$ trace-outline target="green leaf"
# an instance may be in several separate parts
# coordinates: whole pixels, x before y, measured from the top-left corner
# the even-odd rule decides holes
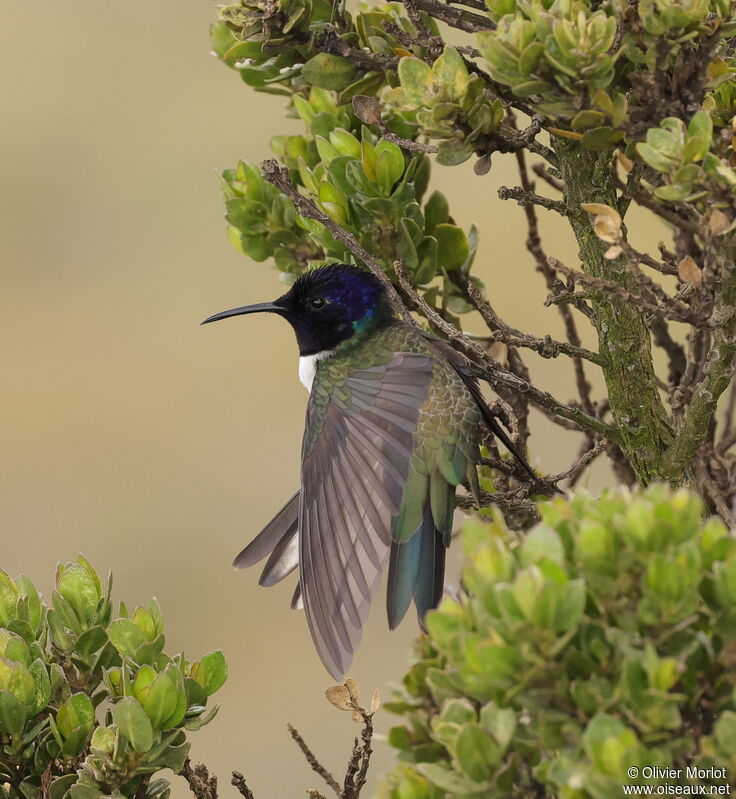
[[[443,721],[456,724],[463,725],[469,722],[476,722],[478,715],[470,700],[463,698],[452,698],[445,701],[442,705],[440,717]]]
[[[302,76],[310,85],[329,90],[340,91],[350,85],[356,75],[356,68],[348,59],[326,53],[318,53],[306,62],[302,69]]]
[[[523,540],[520,552],[520,561],[523,566],[527,566],[539,561],[542,557],[563,565],[565,561],[565,554],[562,541],[556,530],[544,524],[538,524],[531,530]]]
[[[53,780],[49,789],[49,799],[64,799],[64,796],[67,791],[77,780],[77,773],[60,776]]]
[[[624,133],[620,130],[616,130],[609,126],[600,126],[587,131],[583,134],[581,142],[583,146],[592,151],[599,151],[615,146],[623,137]]]
[[[89,697],[81,692],[73,694],[59,709],[56,718],[56,724],[57,728],[63,737],[67,739],[78,727],[89,725],[91,734],[91,725],[94,720],[94,707]]]
[[[679,165],[677,161],[661,152],[645,142],[638,142],[636,146],[637,153],[647,164],[656,170],[663,173],[668,173]]]
[[[413,275],[415,283],[420,286],[428,284],[435,276],[437,272],[437,257],[438,249],[437,240],[433,237],[428,236],[423,238],[417,250],[418,263]]]
[[[129,657],[135,657],[138,648],[145,644],[147,640],[142,630],[134,622],[129,619],[122,618],[116,620],[111,623],[108,629],[109,639],[120,654]]]
[[[235,35],[230,29],[225,21],[217,21],[210,26],[210,39],[213,50],[220,59],[224,58],[225,54],[235,41]]]
[[[684,201],[690,194],[692,190],[690,186],[674,183],[657,187],[653,193],[658,198],[670,202]]]
[[[348,156],[359,159],[361,155],[361,145],[357,138],[348,131],[342,128],[337,128],[331,132],[329,139],[331,144],[339,156]]]
[[[579,579],[569,581],[566,587],[566,592],[558,606],[555,617],[555,629],[559,632],[566,632],[576,625],[580,620],[584,611],[586,599],[586,588],[584,580]]]
[[[662,128],[652,128],[647,133],[646,142],[660,153],[665,156],[674,160],[680,160],[682,149],[682,142],[679,136],[669,131]]]
[[[689,136],[685,144],[683,151],[682,159],[685,164],[701,161],[709,151],[710,147],[710,139],[706,139],[698,136]]]
[[[87,625],[93,618],[96,612],[98,603],[101,597],[101,589],[99,585],[99,579],[94,580],[85,564],[71,563],[63,567],[55,589],[73,609],[82,625]]]
[[[396,254],[403,262],[408,271],[413,273],[417,268],[419,263],[416,248],[413,242],[413,238],[410,232],[410,228],[413,223],[408,219],[402,219],[400,225],[398,239],[396,243]]]
[[[500,763],[501,755],[499,747],[491,736],[481,724],[474,722],[463,725],[462,730],[455,743],[455,754],[459,764],[465,774],[476,782],[491,781]]]
[[[128,740],[135,751],[141,753],[146,752],[151,748],[153,741],[153,731],[151,723],[146,713],[138,701],[133,697],[125,697],[113,706],[112,711],[113,720],[124,737]]]
[[[78,783],[73,784],[69,790],[68,799],[103,799],[103,792],[98,788],[93,785]]]
[[[94,626],[85,631],[77,640],[74,646],[74,652],[81,657],[86,658],[98,651],[107,643],[108,639],[107,634],[102,626]]]
[[[424,61],[414,57],[404,57],[399,61],[398,74],[401,85],[410,104],[417,108],[425,104],[425,99],[430,91],[433,83],[432,70]]]
[[[628,764],[625,758],[627,750],[636,744],[636,736],[622,722],[610,715],[603,713],[599,713],[590,721],[583,735],[583,743],[586,751],[593,760],[600,771],[611,776],[623,775],[623,767]]]
[[[4,628],[0,628],[0,655],[12,661],[17,661],[21,662],[25,665],[29,665],[29,653],[28,646],[22,637]]]
[[[387,738],[389,745],[397,749],[406,750],[411,747],[413,740],[411,733],[405,726],[394,726],[389,731]]]
[[[103,594],[102,584],[98,574],[88,559],[84,555],[80,553],[77,558],[77,562],[84,567],[93,583],[95,587],[97,595],[102,598]]]
[[[605,114],[599,111],[591,110],[582,110],[572,120],[571,125],[572,129],[578,131],[600,126],[605,120]]]
[[[133,623],[143,632],[146,643],[154,640],[159,632],[156,628],[156,624],[151,613],[145,608],[139,605],[134,612],[132,618]]]
[[[315,143],[320,159],[325,166],[329,166],[333,159],[338,158],[338,152],[327,139],[321,136],[315,136]]]
[[[70,732],[63,742],[61,752],[64,757],[70,759],[78,757],[86,746],[90,738],[92,731],[92,725],[81,725]]]
[[[29,622],[34,630],[38,630],[42,617],[41,600],[37,590],[33,582],[28,577],[21,575],[14,581],[21,594],[28,597],[29,618]],[[0,608],[0,616],[2,616],[2,609]],[[3,604],[0,598],[0,606]],[[0,588],[0,593],[2,592],[2,588]]]
[[[172,676],[166,672],[158,674],[149,666],[143,666],[139,671],[133,683],[133,692],[135,697],[144,709],[149,718],[154,729],[163,729],[164,722],[170,718],[176,709],[179,699],[177,685]]]
[[[527,76],[536,70],[544,51],[544,43],[536,41],[527,45],[521,53],[519,57],[518,68],[520,75]]]
[[[36,692],[36,684],[29,670],[22,662],[10,661],[5,658],[0,657],[0,688],[7,689],[23,704],[27,711],[33,706]]]
[[[470,79],[464,61],[455,48],[446,46],[441,54],[434,63],[431,70],[432,76],[437,83],[441,84],[450,98],[459,101],[464,98]]]
[[[26,714],[23,705],[13,694],[6,690],[0,690],[0,732],[11,735],[20,735],[23,730],[26,718]]]
[[[449,271],[460,268],[469,254],[469,243],[465,234],[459,227],[449,224],[438,224],[433,232],[438,244],[438,266]]]
[[[227,677],[227,663],[224,654],[221,650],[216,650],[206,655],[191,666],[190,672],[190,676],[200,685],[206,696],[210,696],[216,692],[224,683]]]
[[[99,726],[95,729],[90,742],[90,748],[94,751],[111,755],[114,751],[117,737],[114,727]]]
[[[198,706],[204,706],[207,700],[207,696],[203,689],[198,682],[190,677],[186,677],[184,680],[187,707]]]
[[[435,763],[420,763],[417,767],[418,771],[423,775],[434,785],[440,789],[458,797],[475,794],[479,791],[491,788],[491,783],[479,783],[442,765]]]
[[[549,89],[549,83],[542,80],[532,80],[514,84],[512,88],[513,94],[521,98],[525,98],[535,94],[540,94]]]
[[[438,146],[438,152],[436,158],[438,164],[449,166],[455,166],[463,163],[473,155],[475,149],[473,144],[466,139],[441,141]]]
[[[427,201],[424,207],[425,223],[425,233],[429,235],[433,234],[435,227],[439,224],[447,223],[449,219],[449,205],[447,199],[441,192],[436,190],[432,194]]]
[[[368,72],[341,91],[338,100],[338,105],[343,105],[348,103],[360,95],[372,96],[379,90],[386,80],[384,73],[380,72]]]
[[[175,681],[176,689],[176,694],[177,700],[174,709],[170,715],[161,722],[160,729],[167,730],[176,727],[181,723],[185,716],[187,708],[187,695],[183,679],[182,679],[180,672]]]
[[[387,196],[391,191],[395,183],[399,181],[404,171],[404,157],[399,147],[394,143],[382,140],[375,147],[376,160],[375,165],[375,180]]]
[[[52,594],[52,600],[53,610],[64,627],[72,632],[75,636],[81,634],[82,628],[80,621],[72,605],[62,596],[56,590]]]
[[[480,711],[480,724],[491,733],[496,741],[499,745],[502,754],[508,749],[515,731],[517,722],[516,718],[516,714],[512,708],[503,708],[499,707],[493,702],[489,702]]]
[[[29,667],[29,671],[35,683],[36,688],[33,699],[29,704],[29,715],[34,716],[43,710],[49,702],[51,698],[51,685],[49,675],[46,666],[41,658],[37,658]]]
[[[206,714],[203,707],[196,715],[188,716],[184,725],[185,729],[195,731],[212,721],[219,711],[219,705],[214,705]]]

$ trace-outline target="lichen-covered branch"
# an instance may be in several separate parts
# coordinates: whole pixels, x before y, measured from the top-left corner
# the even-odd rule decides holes
[[[663,458],[663,476],[674,483],[680,481],[691,467],[692,462],[713,421],[719,398],[732,382],[734,375],[734,359],[736,355],[736,276],[734,272],[734,249],[733,242],[725,242],[719,254],[720,270],[724,275],[722,287],[712,316],[718,321],[712,336],[712,345],[702,366],[703,377],[695,387],[674,441]]]
[[[663,478],[662,456],[673,441],[673,432],[659,393],[652,355],[650,338],[643,312],[634,304],[609,293],[596,291],[591,294],[600,353],[606,360],[603,370],[612,414],[620,435],[620,442],[640,481],[645,484]],[[604,256],[606,248],[593,229],[590,218],[581,206],[587,203],[599,203],[614,207],[616,200],[611,178],[610,156],[587,152],[578,145],[558,139],[555,143],[565,187],[565,202],[569,219],[580,248],[581,263],[586,273],[617,285],[630,295],[637,292],[631,277],[616,261],[609,261]]]

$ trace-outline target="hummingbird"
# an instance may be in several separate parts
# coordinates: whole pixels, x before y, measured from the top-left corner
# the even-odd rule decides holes
[[[437,606],[443,593],[446,548],[450,545],[456,488],[464,483],[476,498],[480,495],[477,471],[484,426],[502,442],[535,481],[536,475],[488,408],[468,362],[447,343],[399,318],[383,283],[371,273],[353,265],[335,264],[304,272],[284,295],[273,301],[235,308],[210,316],[203,324],[245,314],[272,313],[281,316],[293,327],[299,350],[299,379],[309,392],[301,456],[301,487],[234,561],[235,568],[247,568],[267,557],[259,584],[270,587],[298,569],[298,581],[291,606],[304,609],[316,651],[329,673],[338,680],[345,675],[360,640],[363,626],[388,560],[386,607],[389,629],[397,627],[413,600],[422,628],[427,611]]]

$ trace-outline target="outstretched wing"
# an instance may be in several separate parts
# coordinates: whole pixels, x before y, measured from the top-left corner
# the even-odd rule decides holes
[[[277,583],[297,568],[298,562],[298,549],[296,536],[298,531],[299,492],[297,491],[264,529],[238,554],[233,563],[234,568],[242,569],[250,567],[268,555],[269,556],[259,580],[259,585],[268,587]]]
[[[361,636],[362,627],[379,584],[382,570],[391,546],[393,521],[399,512],[412,454],[413,435],[428,391],[435,359],[426,353],[402,352],[387,356],[385,364],[346,371],[326,363],[318,370],[310,397],[302,456],[302,485],[298,518],[300,587],[310,631],[322,662],[335,678],[345,674]]]

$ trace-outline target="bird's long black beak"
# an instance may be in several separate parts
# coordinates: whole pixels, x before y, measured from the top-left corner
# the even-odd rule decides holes
[[[201,324],[205,324],[240,315],[263,312],[270,312],[279,314],[283,314],[285,308],[272,302],[266,302],[235,308],[218,313],[204,320]]]

